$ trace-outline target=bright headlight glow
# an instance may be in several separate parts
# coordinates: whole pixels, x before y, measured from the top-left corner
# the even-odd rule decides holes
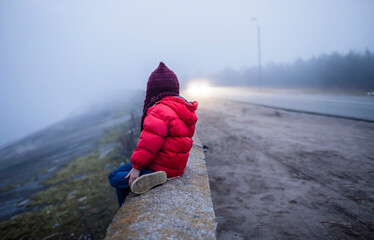
[[[212,91],[212,85],[206,80],[198,79],[190,82],[187,86],[187,87],[186,91],[188,95],[195,97],[202,97],[211,95]]]

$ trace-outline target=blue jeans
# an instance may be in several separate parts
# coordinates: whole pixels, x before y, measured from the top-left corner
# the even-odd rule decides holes
[[[109,182],[112,187],[116,188],[117,197],[118,199],[119,207],[121,207],[126,198],[130,191],[129,180],[125,178],[132,168],[132,166],[131,162],[115,170],[111,173],[109,174],[108,178]],[[140,172],[139,176],[146,174],[152,173],[155,172],[147,169],[142,169]]]

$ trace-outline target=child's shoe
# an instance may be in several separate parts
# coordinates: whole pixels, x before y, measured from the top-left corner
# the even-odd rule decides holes
[[[152,188],[158,185],[162,184],[167,181],[167,176],[165,172],[163,171],[159,171],[152,173],[143,175],[139,177],[132,183],[130,187],[132,192],[136,194],[142,194],[148,191]]]

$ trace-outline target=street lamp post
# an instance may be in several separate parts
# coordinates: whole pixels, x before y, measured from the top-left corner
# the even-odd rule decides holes
[[[258,18],[253,17],[252,20],[257,22],[257,27],[258,43],[258,60],[259,76],[259,86],[261,90],[262,84],[262,74],[261,57],[261,43],[260,28],[260,24]]]

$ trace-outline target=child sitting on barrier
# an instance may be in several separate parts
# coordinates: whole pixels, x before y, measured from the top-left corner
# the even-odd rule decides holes
[[[147,83],[146,97],[144,101],[143,114],[141,120],[141,130],[140,139],[131,157],[130,163],[115,170],[108,176],[109,181],[112,187],[116,188],[119,205],[122,205],[130,190],[137,194],[142,194],[154,187],[165,182],[169,178],[181,176],[184,173],[190,151],[193,143],[192,138],[194,134],[197,117],[195,112],[198,106],[198,102],[190,102],[179,95],[179,83],[176,75],[162,61],[156,70],[152,72]]]

